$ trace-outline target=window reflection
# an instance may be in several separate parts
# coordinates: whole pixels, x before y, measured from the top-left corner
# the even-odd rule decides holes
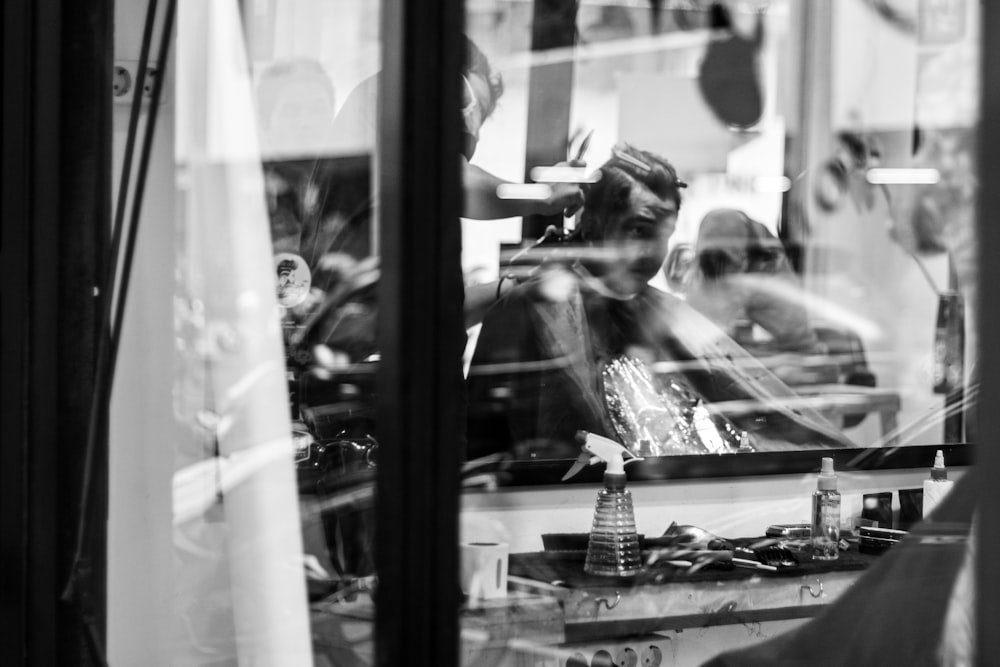
[[[636,450],[650,453],[742,452],[823,447],[871,447],[961,440],[961,416],[976,390],[970,384],[974,287],[972,223],[973,33],[965,27],[908,37],[915,64],[891,100],[880,89],[885,73],[853,81],[841,65],[857,58],[842,42],[847,19],[861,16],[873,59],[884,55],[876,37],[896,43],[906,26],[887,23],[856,2],[833,12],[831,52],[817,63],[797,57],[805,29],[817,18],[794,3],[706,3],[704,7],[647,7],[624,3],[584,4],[560,19],[575,22],[576,44],[533,52],[531,3],[481,2],[470,8],[462,93],[464,220],[470,426],[468,456],[501,452],[516,459],[574,455],[573,432],[587,428],[634,441]],[[347,60],[337,59],[319,36],[293,47],[309,2],[274,6],[274,38],[253,47],[276,275],[279,280],[294,415],[320,444],[345,437],[372,438],[378,267],[374,171],[378,77],[371,36]],[[671,315],[630,314],[632,331],[612,346],[586,317],[572,338],[549,332],[561,353],[515,350],[513,333],[494,333],[510,291],[542,293],[586,289],[631,295],[600,310],[624,310],[648,296],[674,304]],[[659,224],[663,212],[637,202],[630,226],[590,247],[581,228],[599,216],[606,179],[632,152],[665,158],[688,187],[668,229]],[[673,426],[660,425],[658,438],[622,434],[609,410],[604,367],[614,358],[634,369],[658,402],[684,414],[689,428],[701,411],[714,423],[725,447],[664,445]],[[569,394],[588,414],[567,416],[554,440],[543,423],[559,421],[550,376],[558,371],[537,364],[583,354],[597,344],[602,353]],[[566,79],[568,99],[532,106],[532,73],[541,67]],[[532,164],[539,154],[523,143],[542,123],[563,133],[545,135],[565,148],[550,164]],[[938,170],[937,182],[885,183],[872,176],[878,168]],[[561,165],[580,171],[531,183],[546,168]],[[368,35],[375,15],[343,6],[337,12],[354,12]],[[831,110],[820,119],[806,115],[806,98]],[[632,338],[672,338],[639,350]],[[552,222],[541,237],[533,231],[539,213]],[[641,255],[643,279],[625,267]],[[538,405],[523,415],[507,407]],[[959,104],[942,104],[945,89]],[[502,413],[504,427],[489,421]]]
[[[377,250],[376,159],[378,93],[377,75],[381,45],[378,32],[379,4],[348,1],[281,0],[248,5],[244,18],[248,28],[267,210],[270,223],[275,288],[278,296],[294,441],[308,592],[311,600],[352,598],[374,587],[374,486],[379,450],[374,416],[378,264]],[[350,649],[328,635],[314,645],[316,661],[341,661],[372,650],[369,631]]]
[[[685,342],[687,352],[644,359],[661,400],[677,380],[713,418],[747,434],[744,444],[724,451],[903,445],[962,440],[962,414],[975,389],[970,384],[970,305],[972,176],[969,155],[942,156],[942,141],[955,153],[974,122],[973,32],[958,28],[943,39],[915,36],[916,23],[898,24],[860,2],[832,11],[831,52],[806,65],[797,55],[805,27],[819,15],[792,3],[705,3],[713,7],[652,9],[624,3],[581,4],[576,20],[579,36],[576,47],[529,52],[530,12],[514,3],[475,7],[468,28],[499,65],[507,84],[507,99],[531,96],[531,69],[569,62],[565,72],[574,79],[565,142],[570,156],[585,134],[591,173],[622,142],[669,160],[689,186],[665,247],[665,260],[648,285],[659,298],[671,296],[706,326],[699,344]],[[466,225],[466,266],[506,278],[470,354],[470,455],[504,449],[516,459],[564,455],[574,449],[571,423],[563,423],[556,447],[544,422],[559,422],[567,404],[561,394],[589,407],[590,416],[566,418],[613,436],[600,372],[586,371],[570,392],[551,377],[572,370],[538,366],[542,359],[569,367],[602,336],[588,322],[575,337],[549,333],[564,348],[559,355],[521,339],[522,319],[534,330],[565,319],[537,313],[506,318],[507,275],[520,291],[551,273],[565,283],[586,284],[571,268],[586,264],[567,243],[541,242],[513,224]],[[531,167],[510,138],[533,136],[522,106],[501,106],[493,120],[505,133],[483,136],[475,161],[495,170]],[[890,81],[882,70],[851,79],[850,65],[859,55],[844,42],[852,16],[872,43],[862,49],[874,60],[898,58],[877,40],[906,43],[909,79]],[[942,183],[881,183],[872,168],[926,168],[943,164],[963,172],[961,194]],[[717,363],[705,349],[720,339],[736,360],[725,392],[705,385],[700,374]],[[958,110],[945,119],[939,109],[942,87],[959,96]],[[680,325],[661,316],[638,327],[646,334]],[[805,98],[832,110],[826,117],[804,116]],[[558,225],[561,238],[574,239],[575,217]],[[949,62],[965,84],[941,77]],[[492,321],[503,322],[504,335],[487,330]],[[748,376],[768,388],[748,390]],[[789,406],[781,419],[774,405]],[[539,406],[519,417],[524,405]]]
[[[625,144],[614,148],[612,159],[600,166],[600,181],[589,185],[579,226],[556,246],[540,245],[522,283],[495,303],[483,323],[469,375],[470,413],[470,449],[473,455],[513,449],[519,459],[570,457],[578,445],[574,436],[580,429],[616,438],[641,455],[717,453],[782,449],[795,444],[848,446],[833,424],[807,405],[787,406],[796,393],[691,303],[648,284],[662,267],[682,203],[681,190],[686,186],[666,159]],[[725,211],[721,221],[743,224],[749,219]],[[770,263],[755,255],[755,271],[767,270]],[[740,407],[728,413],[718,406],[734,402]],[[813,331],[806,329],[811,345],[819,346]],[[731,302],[724,310],[738,311]]]
[[[570,17],[576,44],[532,51],[532,3],[485,0],[470,6],[461,102],[463,235],[466,278],[468,458],[569,459],[579,455],[578,430],[605,434],[642,456],[713,455],[910,445],[962,439],[961,416],[975,396],[975,276],[973,231],[975,102],[973,31],[959,26],[944,30],[889,21],[862,2],[837,3],[829,27],[795,3],[581,3]],[[315,30],[334,23],[321,2],[275,3],[273,40],[255,64],[267,198],[296,440],[309,551],[322,554],[325,573],[313,591],[342,601],[373,584],[371,490],[378,463],[375,416],[379,271],[376,164],[378,86],[377,59],[359,57],[377,47],[370,10],[336,2],[338,16],[353,15],[367,35],[344,61]],[[886,71],[853,66],[861,53],[873,64],[885,56],[882,40],[899,50],[902,39],[912,66],[885,93]],[[533,106],[532,74],[544,67],[570,93]],[[804,34],[831,29],[832,51],[819,60],[805,57]],[[933,170],[937,177],[912,183],[879,180],[877,168]],[[857,22],[863,48],[855,48],[844,35]],[[555,151],[537,150],[541,126]],[[543,234],[531,225],[546,215]]]
[[[485,2],[470,8],[462,93],[464,220],[470,414],[469,457],[501,451],[516,458],[573,454],[572,432],[602,424],[601,432],[616,436],[600,369],[572,400],[590,405],[588,417],[569,417],[555,446],[539,423],[556,415],[505,413],[506,405],[546,404],[549,379],[536,363],[559,355],[505,351],[505,379],[493,372],[492,333],[478,324],[498,319],[506,293],[545,276],[545,290],[601,283],[614,292],[637,277],[625,268],[630,246],[650,264],[641,292],[678,303],[685,316],[644,316],[642,337],[673,336],[672,353],[620,349],[597,362],[600,368],[615,355],[642,363],[658,401],[706,412],[732,444],[715,451],[884,446],[959,440],[968,388],[971,304],[971,81],[944,76],[950,67],[970,72],[971,33],[959,30],[918,42],[910,96],[886,101],[873,80],[853,83],[835,65],[853,57],[840,42],[843,21],[866,10],[856,5],[836,11],[828,70],[806,71],[794,55],[806,23],[817,20],[793,2],[709,3],[699,8],[652,8],[623,3],[585,4],[561,19],[575,21],[576,45],[531,52],[532,9],[529,3]],[[377,63],[363,47],[344,63],[318,39],[310,49],[290,48],[303,8],[294,3],[275,8],[278,39],[257,46],[257,89],[276,274],[283,281],[284,331],[296,416],[320,443],[343,436],[372,437],[378,268],[373,176],[378,82]],[[664,156],[688,185],[669,231],[638,217],[620,241],[601,240],[602,265],[622,269],[582,281],[578,269],[596,261],[577,226],[594,219],[604,187],[599,167],[625,143],[645,155]],[[527,164],[540,155],[521,143],[538,123],[562,125],[565,162],[580,173],[549,180],[529,192],[514,188],[554,164]],[[940,181],[921,185],[872,182],[868,174],[879,167],[939,168]],[[568,78],[568,99],[532,106],[532,71]],[[827,103],[833,111],[823,122],[803,115],[805,97]],[[866,14],[865,34],[874,38],[900,28]],[[648,453],[692,453],[705,448],[637,444]],[[948,118],[940,111],[943,88],[963,101]],[[587,321],[575,340],[587,346],[604,338]],[[553,221],[539,239],[530,230],[538,213]],[[481,420],[498,410],[508,422],[503,430]],[[683,334],[697,320],[701,339]],[[373,15],[361,11],[359,22],[371,27]],[[816,75],[811,89],[803,89],[804,74]],[[590,210],[577,213],[583,192]]]
[[[785,444],[871,446],[936,442],[963,434],[943,432],[945,416],[958,414],[975,389],[969,387],[975,295],[972,228],[975,34],[964,21],[943,29],[889,21],[858,2],[833,12],[832,50],[820,71],[806,71],[795,53],[809,16],[793,2],[709,3],[704,7],[641,7],[626,3],[583,4],[575,16],[576,46],[531,52],[529,3],[486,2],[470,7],[467,75],[463,79],[465,250],[468,324],[475,325],[513,286],[548,270],[547,262],[568,266],[568,240],[579,241],[577,225],[595,214],[572,215],[586,183],[549,182],[537,197],[496,195],[533,172],[522,143],[534,121],[525,109],[565,119],[565,162],[591,176],[621,142],[669,160],[688,186],[671,231],[664,235],[638,223],[626,233],[658,267],[647,284],[713,325],[711,340],[723,335],[741,361],[740,374],[767,377],[808,423],[804,433]],[[325,18],[331,10],[292,2],[254,19],[274,34],[252,45],[276,275],[282,283],[285,337],[297,413],[321,440],[345,426],[321,421],[336,390],[316,390],[322,384],[356,386],[358,366],[379,359],[374,339],[377,230],[373,224],[373,168],[378,77],[375,39],[339,34],[358,46],[346,60],[336,58],[325,41],[304,26],[309,6]],[[848,18],[861,16],[872,57],[884,54],[875,37],[909,35],[909,84],[896,83],[898,100],[884,97],[882,72],[854,81],[839,64],[857,58],[841,41]],[[713,416],[753,435],[752,421],[768,421],[774,398],[751,392],[704,391],[696,377],[683,379]],[[532,69],[562,63],[572,85],[559,113],[528,105]],[[512,267],[503,262],[529,245],[520,216],[555,213],[556,232]],[[682,363],[707,362],[692,352],[679,358],[643,360],[658,383],[689,373]],[[876,168],[928,170],[939,178],[917,183],[872,181]],[[803,115],[805,97],[829,104],[830,116],[820,121]],[[373,30],[374,13],[355,9],[363,36]],[[544,249],[559,237],[563,256],[553,263]],[[476,354],[478,330],[471,330],[467,361]],[[494,448],[477,443],[474,429],[470,452]],[[371,396],[374,388],[363,383],[358,395]],[[605,283],[635,278],[625,271]],[[479,390],[470,379],[474,411]]]

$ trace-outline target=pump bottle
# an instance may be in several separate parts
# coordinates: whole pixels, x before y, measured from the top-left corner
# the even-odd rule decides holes
[[[817,482],[817,487],[812,496],[812,559],[817,560],[836,560],[839,555],[841,496],[837,489],[837,479],[833,466],[833,459],[829,457],[822,457],[821,469]]]
[[[931,469],[929,478],[923,481],[923,498],[922,515],[925,519],[939,503],[953,486],[954,482],[948,479],[942,450],[937,450],[934,463]]]
[[[586,573],[607,576],[630,576],[639,573],[641,569],[640,551],[631,494],[626,488],[625,462],[641,460],[620,444],[592,433],[580,432],[577,437],[584,441],[583,452],[574,465],[562,479],[568,479],[585,466],[604,461],[608,465],[603,477],[604,488],[598,493],[584,568]]]

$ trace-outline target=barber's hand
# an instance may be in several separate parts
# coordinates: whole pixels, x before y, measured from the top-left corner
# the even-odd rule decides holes
[[[561,212],[564,217],[571,217],[582,208],[584,201],[584,192],[578,183],[552,183],[551,187],[552,193],[545,202],[545,214],[553,214]],[[557,163],[554,167],[569,167],[584,168],[587,164],[583,161],[574,160]]]
[[[552,193],[546,203],[546,213],[551,214],[561,212],[564,217],[571,217],[582,208],[584,201],[584,195],[582,190],[579,185],[559,183],[560,184],[552,184]]]

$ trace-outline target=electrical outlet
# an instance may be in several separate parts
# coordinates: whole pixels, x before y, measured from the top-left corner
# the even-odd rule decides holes
[[[665,648],[671,642],[669,637],[657,634],[651,634],[646,636],[632,637],[626,642],[607,641],[564,644],[560,647],[564,653],[559,662],[560,667],[659,667],[663,665]],[[537,663],[532,667],[538,667]]]
[[[138,80],[138,61],[119,60],[114,63],[112,82],[112,94],[114,102],[120,104],[131,104],[136,91]],[[157,62],[148,62],[146,67],[141,94],[143,100],[147,103],[151,98],[156,79],[161,74]],[[165,100],[165,91],[161,89],[160,103],[163,104]]]
[[[658,667],[662,664],[663,656],[662,651],[660,647],[654,644],[652,644],[642,651],[642,667]]]
[[[132,73],[128,68],[119,64],[115,64],[112,82],[112,89],[113,97],[117,100],[125,95],[131,98],[131,92],[134,85],[134,81]]]
[[[615,667],[616,664],[610,652],[606,650],[602,649],[595,652],[590,663],[590,667]]]
[[[639,663],[639,656],[633,648],[629,647],[625,647],[617,653],[615,660],[615,667],[638,667]]]

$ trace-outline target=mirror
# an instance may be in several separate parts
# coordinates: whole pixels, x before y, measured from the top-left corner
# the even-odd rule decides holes
[[[501,281],[496,302],[467,350],[471,457],[502,451],[512,457],[511,483],[557,483],[579,451],[575,430],[591,430],[617,439],[646,460],[629,468],[634,479],[812,471],[821,452],[855,468],[924,466],[943,442],[957,459],[967,461],[965,418],[975,401],[973,211],[976,84],[974,15],[964,6],[959,22],[902,20],[860,0],[823,8],[788,2],[709,2],[652,8],[611,2],[579,6],[569,20],[578,32],[567,43],[553,24],[543,41],[536,12],[506,5],[469,8],[467,31],[502,72],[506,89],[495,114],[484,124],[474,162],[511,180],[529,179],[561,160],[585,159],[587,204],[574,217],[531,216],[507,221],[464,221],[464,264],[470,285]],[[658,269],[641,289],[618,289],[632,262],[656,261]],[[681,181],[678,209],[660,221],[656,209],[675,195],[654,173],[666,170],[667,181]]]
[[[974,145],[977,96],[974,2],[949,22],[899,19],[862,0],[826,4],[771,2],[624,3],[469,3],[462,99],[464,209],[462,232],[469,344],[464,357],[468,388],[468,460],[502,458],[505,484],[555,483],[579,452],[577,430],[613,436],[645,459],[630,471],[638,480],[814,470],[820,450],[843,467],[925,467],[942,444],[954,465],[969,461],[965,418],[975,401]],[[253,40],[277,279],[281,286],[294,416],[308,434],[301,469],[363,471],[375,464],[373,415],[378,231],[373,206],[377,51],[374,15],[352,9],[362,30],[340,35],[354,46],[355,59],[337,59],[320,38]],[[276,3],[273,16],[250,18],[274,29],[297,12]]]

